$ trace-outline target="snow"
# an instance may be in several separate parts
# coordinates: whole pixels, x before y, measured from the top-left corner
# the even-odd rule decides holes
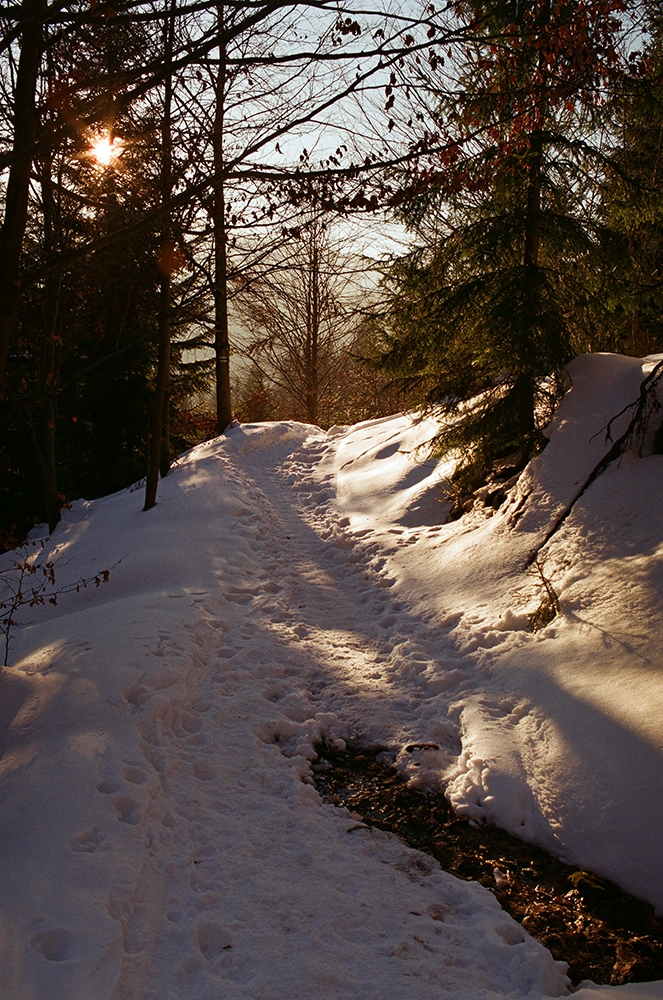
[[[527,630],[528,616],[542,599],[543,584],[524,562],[609,447],[601,428],[632,398],[654,361],[599,355],[575,359],[569,370],[572,383],[549,430],[550,444],[529,466],[500,512],[481,507],[448,524],[439,486],[452,468],[427,452],[438,421],[402,415],[329,431],[292,422],[243,426],[186,454],[159,487],[159,503],[146,514],[136,489],[73,506],[44,548],[61,584],[112,567],[109,582],[28,612],[0,681],[0,968],[5,1000],[167,1000],[343,998],[347,1000],[495,1000],[569,995],[565,968],[502,911],[490,891],[443,873],[435,861],[319,799],[309,776],[317,740],[354,740],[391,746],[398,768],[419,787],[444,787],[458,813],[497,824],[623,886],[663,910],[661,719],[663,699],[659,618],[663,585],[662,456],[628,454],[594,481],[541,553],[542,568],[558,592],[563,615],[535,634]],[[579,1000],[663,998],[663,983],[621,987],[582,987]]]
[[[611,1000],[611,998],[622,1000],[659,1000],[662,995],[661,982],[643,983],[627,984],[619,988],[600,986],[593,984],[586,985],[573,994],[575,1000]]]

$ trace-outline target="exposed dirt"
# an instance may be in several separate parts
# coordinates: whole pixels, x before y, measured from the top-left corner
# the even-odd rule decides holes
[[[380,749],[349,748],[342,752],[323,745],[316,748],[320,758],[312,765],[316,787],[325,801],[346,807],[368,824],[396,834],[409,845],[434,856],[445,870],[462,879],[477,881],[492,891],[504,908],[551,951],[556,959],[568,962],[570,979],[576,985],[583,980],[612,985],[663,979],[663,926],[649,905],[628,895],[607,880],[569,866],[536,847],[527,844],[494,827],[476,828],[455,816],[442,794],[427,795],[410,789],[402,777],[389,765]]]

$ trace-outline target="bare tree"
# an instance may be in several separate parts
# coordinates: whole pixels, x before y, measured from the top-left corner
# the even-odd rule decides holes
[[[343,379],[348,363],[348,354],[360,324],[359,302],[370,291],[365,276],[366,263],[356,257],[350,239],[336,237],[328,223],[311,213],[303,226],[292,233],[288,242],[274,252],[258,276],[242,281],[234,301],[245,332],[239,349],[283,401],[287,414],[314,424],[327,423],[337,408],[339,397],[343,392]]]
[[[335,196],[334,183],[357,185],[383,163],[417,151],[389,150],[385,141],[378,151],[353,140],[356,117],[340,123],[334,109],[364,94],[373,110],[390,106],[393,69],[406,54],[422,53],[453,40],[453,21],[415,6],[388,14],[330,0],[258,0],[254,4],[214,0],[102,0],[92,5],[83,0],[27,0],[0,10],[0,171],[9,168],[0,246],[0,296],[4,310],[0,324],[0,387],[11,340],[17,336],[30,290],[46,288],[52,308],[45,335],[63,320],[57,290],[86,259],[93,273],[100,257],[113,248],[141,245],[169,267],[157,248],[176,244],[195,276],[206,279],[207,304],[195,317],[213,333],[217,381],[217,430],[222,431],[231,419],[229,352],[231,301],[245,274],[272,268],[272,248],[282,241],[282,228],[310,194],[314,179],[328,179],[327,202]],[[163,114],[160,170],[131,206],[143,205],[137,212],[112,211],[110,195],[104,213],[97,199],[80,188],[71,155],[81,158],[92,131],[107,131],[112,140],[117,125],[159,108]],[[162,276],[159,315],[160,344],[146,508],[156,501],[157,466],[166,473],[170,329],[183,300],[166,273]],[[305,398],[299,406],[308,419],[325,420],[322,409],[340,370],[325,329],[324,281],[310,288]],[[26,226],[41,198],[44,235],[48,229],[51,191],[68,204],[80,203],[79,229],[61,240],[44,238],[40,248],[26,252]],[[58,387],[51,377],[58,360],[45,357],[44,443],[35,442],[43,452],[49,523],[57,521],[57,485],[55,481],[55,413],[48,415]],[[53,94],[38,90],[50,46],[57,49],[62,60]],[[341,197],[347,207],[377,204],[377,197]],[[49,180],[47,166],[69,160],[66,170]],[[341,308],[334,319],[338,340],[346,318]],[[187,284],[189,317],[194,281]],[[441,25],[432,42],[433,20]],[[108,225],[94,227],[102,214]]]

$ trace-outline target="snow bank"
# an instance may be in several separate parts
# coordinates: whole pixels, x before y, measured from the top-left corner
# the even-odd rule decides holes
[[[355,634],[354,595],[329,600],[334,588],[325,574],[326,547],[291,511],[291,493],[271,498],[273,463],[312,436],[311,427],[237,428],[227,439],[194,449],[161,485],[159,506],[144,514],[137,491],[75,506],[48,544],[59,584],[116,563],[109,584],[28,613],[34,621],[17,636],[11,668],[0,675],[3,750],[0,762],[0,847],[3,863],[0,911],[3,999],[96,1000],[100,998],[205,998],[412,997],[460,996],[485,1000],[566,993],[565,971],[500,909],[489,892],[442,873],[436,863],[320,801],[308,774],[315,741],[342,737],[344,722],[324,707],[323,686],[342,683],[334,676],[354,647],[339,636]],[[331,630],[317,657],[306,640],[316,627],[305,611],[305,601]]]
[[[354,535],[378,544],[385,555],[385,570],[431,626],[430,660],[420,668],[427,681],[410,742],[431,742],[442,717],[456,721],[461,747],[453,762],[442,758],[419,775],[419,782],[448,783],[448,797],[459,813],[496,824],[605,876],[663,909],[663,868],[660,831],[663,826],[663,663],[659,626],[663,589],[663,524],[659,513],[663,490],[663,456],[626,454],[591,485],[562,527],[541,552],[542,569],[558,593],[563,615],[539,633],[526,632],[528,619],[546,593],[535,571],[524,569],[528,557],[610,447],[604,432],[608,420],[638,396],[639,384],[656,359],[637,360],[613,355],[581,356],[568,367],[572,383],[548,431],[551,443],[525,470],[509,502],[496,514],[482,507],[449,524],[429,524],[406,487],[422,470],[417,448],[431,436],[430,423],[401,418],[350,429],[336,447],[333,460],[338,509]],[[422,493],[449,473],[428,463]],[[612,426],[613,440],[626,428],[628,412]],[[448,625],[443,637],[435,630]]]
[[[603,987],[591,984],[580,989],[573,994],[575,1000],[660,1000],[663,995],[663,984],[659,982],[647,983],[627,984],[620,987]]]
[[[457,811],[498,823],[618,882],[661,906],[661,656],[656,624],[661,595],[661,456],[627,457],[593,484],[545,551],[544,569],[560,595],[563,616],[538,634],[526,632],[527,615],[541,599],[541,583],[522,568],[528,552],[601,452],[595,433],[637,390],[642,364],[600,355],[573,363],[571,388],[551,429],[551,444],[524,475],[510,503],[495,516],[478,509],[447,526],[439,485],[450,470],[421,449],[436,433],[436,420],[400,416],[328,432],[296,423],[245,426],[189,452],[160,486],[158,505],[145,514],[138,490],[74,505],[45,547],[61,584],[112,567],[110,583],[27,613],[0,681],[0,971],[6,1000],[169,1000],[343,998],[347,1000],[519,1000],[568,995],[565,969],[500,909],[490,891],[449,877],[430,859],[319,800],[308,770],[318,741],[359,739],[391,746],[397,765],[416,785],[446,784]],[[583,1000],[606,993],[632,1000],[663,996],[660,983],[642,987],[579,991]]]

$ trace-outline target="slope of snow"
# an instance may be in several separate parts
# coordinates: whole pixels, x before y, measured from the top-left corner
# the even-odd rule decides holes
[[[627,984],[618,988],[602,986],[591,984],[584,986],[573,994],[575,1000],[620,1000],[659,1000],[663,994],[663,988],[660,982],[648,983]]]
[[[444,642],[435,637],[428,662],[420,664],[423,696],[408,740],[443,744],[437,760],[418,761],[418,781],[448,784],[448,795],[457,812],[497,824],[578,864],[608,877],[663,910],[663,726],[663,681],[660,615],[663,592],[663,522],[659,514],[663,486],[663,456],[626,454],[593,483],[540,555],[544,572],[559,594],[563,617],[535,635],[526,630],[529,616],[546,592],[535,571],[524,569],[528,556],[610,446],[603,430],[607,421],[638,395],[639,383],[651,364],[610,354],[577,358],[569,367],[572,383],[549,430],[550,444],[524,473],[512,498],[497,515],[482,509],[441,527],[422,515],[417,527],[408,479],[426,466],[411,464],[417,444],[427,439],[435,428],[403,419],[350,429],[339,444],[335,459],[338,509],[356,533],[379,544],[389,574],[422,617],[447,628]],[[460,753],[438,738],[440,720],[453,720],[461,744]],[[613,426],[613,440],[627,426],[628,412]],[[429,472],[425,496],[429,496],[436,472]]]
[[[450,471],[419,448],[435,434],[436,422],[401,416],[330,431],[292,423],[243,426],[188,453],[160,486],[158,506],[145,514],[136,490],[74,505],[46,545],[60,584],[112,567],[110,583],[26,612],[0,683],[0,974],[5,1000],[206,1000],[211,998],[389,1000],[538,998],[569,993],[563,966],[500,909],[490,891],[447,875],[432,860],[321,801],[309,779],[315,741],[359,739],[390,745],[403,772],[419,785],[446,783],[457,811],[505,826],[661,905],[661,658],[656,623],[662,588],[660,503],[663,457],[628,457],[597,480],[546,549],[544,568],[559,593],[564,616],[535,636],[525,631],[527,613],[540,601],[541,582],[521,568],[532,545],[600,456],[602,443],[588,440],[637,390],[643,365],[630,359],[599,356],[574,362],[573,385],[556,417],[549,446],[524,475],[508,506],[492,517],[478,510],[447,526],[437,484]],[[584,989],[577,996],[646,1000],[663,996],[663,983],[634,988]],[[440,748],[408,753],[405,746],[426,741]]]

